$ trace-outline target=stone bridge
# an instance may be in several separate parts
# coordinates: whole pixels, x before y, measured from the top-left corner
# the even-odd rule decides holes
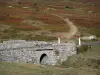
[[[76,49],[76,46],[74,42],[68,43],[59,43],[61,44],[51,42],[39,41],[33,41],[17,40],[12,40],[10,41],[5,41],[2,43],[0,43],[0,61],[15,62],[24,62],[28,63],[41,64],[46,64],[53,65],[57,64],[58,59],[59,60],[62,61],[66,60],[68,56],[70,56],[74,54],[76,54],[75,47]]]

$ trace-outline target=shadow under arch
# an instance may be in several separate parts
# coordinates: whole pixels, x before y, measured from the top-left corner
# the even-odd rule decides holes
[[[43,53],[40,58],[40,64],[45,65],[47,64],[48,58],[47,54]]]

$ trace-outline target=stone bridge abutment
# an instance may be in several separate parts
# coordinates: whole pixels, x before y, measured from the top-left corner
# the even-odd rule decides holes
[[[20,62],[18,63],[23,62],[29,63],[40,64],[45,64],[54,65],[56,64],[58,59],[66,60],[68,56],[70,56],[74,54],[76,54],[75,47],[76,47],[75,43],[63,43],[59,44],[50,42],[40,41],[33,41],[17,40],[12,40],[10,41],[5,41],[2,43],[0,43],[0,61],[15,62]],[[55,51],[56,49],[59,53],[60,54],[56,55]],[[59,58],[57,58],[58,56]]]

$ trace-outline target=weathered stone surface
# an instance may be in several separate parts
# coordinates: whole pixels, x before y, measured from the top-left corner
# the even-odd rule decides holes
[[[58,59],[62,59],[60,60],[63,61],[67,59],[67,57],[72,55],[76,53],[75,48],[76,47],[75,43],[63,43],[59,44],[50,42],[40,41],[33,41],[17,40],[13,40],[9,41],[5,41],[2,43],[0,43],[0,61],[16,62],[20,62],[33,63],[39,64],[40,63],[40,59],[43,54],[46,54],[48,57],[48,61],[45,62],[50,65],[54,65],[56,64]],[[59,52],[59,54],[57,55],[55,54],[55,50],[58,50]]]

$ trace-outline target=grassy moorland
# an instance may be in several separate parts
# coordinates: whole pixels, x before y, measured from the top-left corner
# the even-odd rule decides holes
[[[64,21],[59,18],[55,16],[51,15],[52,13],[60,15],[64,17],[68,17],[74,24],[79,26],[79,32],[83,33],[86,32],[87,33],[95,35],[100,36],[99,32],[100,32],[100,12],[100,4],[99,0],[93,1],[95,0],[89,0],[87,3],[87,0],[81,1],[83,0],[72,0],[56,1],[45,1],[43,0],[41,1],[45,3],[43,4],[42,5],[40,0],[36,1],[28,0],[30,1],[24,0],[26,1],[18,2],[11,2],[7,3],[3,2],[0,2],[0,29],[1,27],[0,34],[0,41],[12,39],[23,39],[27,40],[28,39],[33,40],[37,37],[39,38],[36,40],[43,40],[41,39],[52,40],[57,40],[55,39],[46,39],[47,37],[50,38],[54,38],[57,36],[53,35],[52,34],[52,33],[61,32],[67,32],[69,29],[68,25],[67,27]],[[47,13],[45,10],[49,8],[53,8],[51,9],[49,9]],[[42,39],[37,36],[43,36]],[[84,27],[86,27],[84,31],[83,28],[84,29]],[[45,32],[45,35],[42,34]],[[83,30],[82,32],[80,31]],[[30,39],[29,37],[30,35]],[[30,2],[31,1],[33,2]]]
[[[0,2],[0,30],[1,28],[0,33],[0,41],[8,40],[13,39],[17,39],[30,40],[44,40],[48,41],[55,40],[56,36],[50,36],[50,37],[47,35],[52,35],[52,33],[61,32],[67,32],[69,30],[68,26],[66,26],[65,22],[59,18],[50,14],[48,14],[44,12],[45,8],[45,6],[37,5],[31,4],[33,5],[29,5],[26,3],[19,4],[17,3],[4,3]],[[44,32],[45,34],[45,35],[43,34]],[[27,8],[24,8],[25,7]],[[37,39],[36,38],[37,36]]]

